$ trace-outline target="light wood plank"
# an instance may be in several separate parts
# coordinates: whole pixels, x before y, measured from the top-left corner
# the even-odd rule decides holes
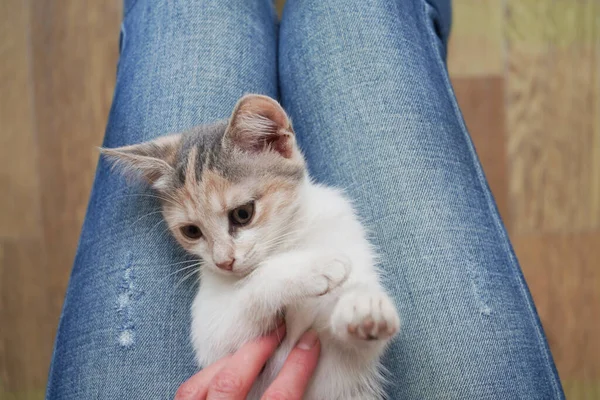
[[[600,320],[598,316],[600,301],[600,233],[591,234],[572,234],[566,235],[554,234],[523,236],[513,236],[513,243],[545,329],[554,358],[562,380],[569,383],[569,389],[575,392],[584,387],[594,387],[593,382],[600,382]]]
[[[506,77],[508,146],[510,175],[509,194],[513,228],[519,233],[550,232],[581,232],[600,228],[600,160],[598,118],[600,103],[599,73],[600,2],[594,1],[557,1],[509,0],[507,4],[506,35],[508,54],[508,68]]]
[[[276,0],[274,1],[276,12],[277,10],[278,17],[281,19],[286,0]]]
[[[29,235],[39,229],[40,218],[37,173],[37,159],[33,115],[33,90],[31,80],[29,33],[29,7],[27,1],[17,0],[2,0],[0,4],[0,38],[7,38],[0,41],[0,114],[0,185],[3,193],[0,197],[0,210],[7,210],[0,213],[0,237],[13,239]]]
[[[452,81],[457,98],[466,123],[496,202],[501,215],[506,224],[510,222],[507,198],[508,194],[506,155],[506,142],[505,127],[503,79],[499,77],[460,78],[453,77]]]
[[[32,11],[31,21],[34,70],[36,119],[39,135],[42,214],[48,266],[53,272],[46,284],[50,294],[50,313],[56,320],[59,316],[80,230],[85,213],[98,156],[95,147],[101,144],[113,91],[118,53],[119,29],[122,3],[118,0],[83,2],[79,0],[38,0]]]
[[[453,24],[448,49],[448,66],[450,74],[454,77],[468,77],[493,76],[502,75],[504,68],[502,26],[503,0],[453,0],[452,5],[453,9]]]
[[[47,308],[46,273],[43,263],[43,252],[38,175],[38,156],[35,131],[33,88],[31,69],[31,52],[29,32],[30,5],[28,1],[16,0],[0,1],[0,115],[0,184],[3,188],[0,206],[0,398],[11,398],[14,393],[33,392],[41,399],[46,380],[56,320],[48,318]]]
[[[594,76],[594,80],[590,82],[590,86],[595,86],[596,90],[592,105],[594,122],[594,128],[592,151],[592,161],[590,167],[596,173],[596,179],[592,179],[590,190],[591,194],[591,203],[597,206],[592,208],[590,218],[600,224],[600,178],[597,177],[600,176],[600,71],[600,44],[600,3],[596,3],[593,8],[592,11],[596,17],[596,22],[594,26],[596,33],[593,38],[595,51],[593,58],[593,62],[597,71]],[[598,385],[598,398],[600,398],[600,382]]]
[[[22,392],[26,390],[42,390],[45,386],[52,349],[56,320],[55,316],[48,313],[48,296],[46,284],[47,276],[43,254],[43,246],[39,239],[30,238],[26,240],[0,242],[0,320],[2,324],[0,331],[0,398],[9,393]]]

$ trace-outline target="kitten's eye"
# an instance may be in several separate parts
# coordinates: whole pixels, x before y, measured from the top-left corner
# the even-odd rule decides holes
[[[202,233],[199,227],[195,225],[186,225],[182,227],[181,226],[180,230],[183,235],[189,239],[195,240],[200,238],[202,235]]]
[[[229,216],[231,223],[238,226],[242,226],[248,224],[251,220],[254,214],[254,201],[252,201],[235,209],[231,211]]]

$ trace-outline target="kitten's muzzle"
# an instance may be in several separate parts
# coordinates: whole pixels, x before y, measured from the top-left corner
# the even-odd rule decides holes
[[[229,271],[233,270],[233,266],[235,261],[235,258],[232,259],[216,263],[216,266],[220,269]]]

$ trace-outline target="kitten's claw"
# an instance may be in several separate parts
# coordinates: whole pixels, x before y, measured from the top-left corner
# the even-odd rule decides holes
[[[332,326],[334,334],[343,340],[355,339],[368,341],[388,339],[394,336],[399,331],[400,321],[398,314],[394,305],[389,297],[383,292],[378,291],[370,292],[363,292],[358,291],[348,293],[340,298],[334,310],[332,317]]]

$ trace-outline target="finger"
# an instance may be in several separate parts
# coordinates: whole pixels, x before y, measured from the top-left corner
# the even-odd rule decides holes
[[[248,343],[238,350],[214,377],[209,385],[207,400],[214,400],[223,399],[232,400],[243,400],[245,399],[253,384],[266,362],[276,349],[281,341],[285,334],[285,324],[281,324],[274,332],[269,335]]]
[[[191,377],[179,387],[175,395],[175,400],[202,400],[206,399],[209,384],[217,373],[224,367],[231,357],[230,355],[205,368]]]
[[[278,376],[266,391],[262,398],[264,400],[276,399],[281,400],[301,400],[307,387],[309,381],[316,368],[320,350],[320,343],[317,335],[314,330],[309,330],[300,338],[295,348],[291,351]]]

